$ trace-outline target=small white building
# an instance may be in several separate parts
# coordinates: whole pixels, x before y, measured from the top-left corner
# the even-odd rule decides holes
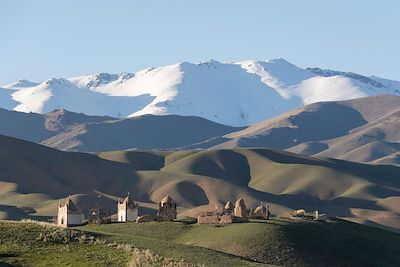
[[[84,215],[77,208],[69,196],[65,204],[63,205],[59,205],[58,208],[57,225],[65,227],[81,225],[83,223]]]
[[[139,205],[132,200],[129,195],[122,201],[123,202],[118,201],[118,221],[121,222],[136,221],[136,220],[138,216],[138,211]]]

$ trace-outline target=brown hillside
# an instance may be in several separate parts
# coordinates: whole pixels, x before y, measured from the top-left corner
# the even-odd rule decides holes
[[[393,229],[400,229],[400,216],[397,208],[400,192],[400,168],[395,166],[362,164],[324,158],[311,158],[286,152],[281,152],[268,149],[245,149],[172,152],[147,152],[127,151],[100,153],[99,155],[58,151],[42,146],[11,138],[0,136],[0,201],[2,218],[16,218],[38,216],[55,216],[57,202],[71,194],[82,209],[86,209],[98,202],[97,195],[102,193],[102,204],[115,210],[117,199],[129,192],[144,208],[141,213],[155,208],[161,197],[168,194],[177,201],[181,215],[195,215],[206,210],[212,210],[223,205],[226,201],[244,198],[248,207],[256,207],[261,201],[270,204],[274,214],[294,209],[320,210],[329,214]],[[38,212],[33,214],[32,208]]]

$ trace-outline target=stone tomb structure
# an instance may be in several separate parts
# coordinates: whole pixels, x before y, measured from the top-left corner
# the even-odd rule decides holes
[[[234,216],[241,218],[244,220],[247,220],[247,211],[246,206],[244,202],[243,198],[241,198],[236,201],[234,211]]]
[[[66,202],[62,205],[58,205],[57,225],[64,227],[75,226],[83,224],[83,222],[84,216],[82,212],[78,210],[76,206],[69,196]]]
[[[251,210],[249,215],[251,218],[260,219],[264,219],[269,220],[270,218],[271,213],[270,212],[269,206],[265,206],[262,202],[256,209],[252,210]]]
[[[222,224],[241,223],[248,222],[247,211],[246,206],[243,199],[241,198],[236,201],[234,208],[230,201],[227,202],[223,209],[222,213],[218,214],[219,213],[213,213],[215,214],[208,213],[204,215],[198,217],[198,224]]]
[[[107,224],[111,223],[111,212],[109,209],[105,208],[93,208],[89,210],[89,215],[88,222],[94,224]]]
[[[327,214],[323,214],[319,213],[319,211],[317,210],[315,211],[314,212],[314,216],[313,220],[316,221],[325,221],[329,220],[329,218]]]
[[[303,209],[298,209],[300,210],[296,210],[290,213],[289,216],[285,215],[281,216],[282,217],[291,219],[296,220],[310,220],[324,222],[322,221],[327,221],[329,220],[329,216],[326,214],[322,213],[322,214],[317,210],[313,212],[307,212]]]
[[[226,215],[232,215],[234,212],[234,206],[231,201],[228,201],[225,205],[223,210],[223,214]]]
[[[136,221],[136,220],[138,216],[138,211],[139,205],[132,200],[128,194],[123,200],[122,202],[118,201],[118,206],[117,204],[118,210],[118,222],[125,222]]]
[[[167,195],[160,201],[159,206],[159,210],[157,214],[157,217],[162,221],[172,221],[177,218],[177,206],[174,200],[168,195]]]
[[[157,214],[147,214],[137,217],[136,221],[137,223],[152,222],[156,221],[159,222],[166,222],[175,220],[177,217],[177,206],[175,201],[168,195],[167,194],[159,203],[159,208]]]

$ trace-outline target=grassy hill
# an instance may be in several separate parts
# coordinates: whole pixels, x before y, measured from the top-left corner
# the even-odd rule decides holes
[[[55,242],[45,242],[37,240],[40,234],[48,234],[55,231],[56,227],[43,226],[35,223],[13,222],[0,221],[0,266],[94,266],[123,266],[128,263],[130,255],[124,251],[115,249],[103,244],[77,242],[65,243],[60,240]]]
[[[194,224],[189,220],[166,223],[116,223],[105,225],[87,225],[68,230],[35,223],[0,221],[0,266],[46,266],[50,263],[54,266],[124,266],[191,266],[398,266],[400,262],[399,234],[340,220],[335,220],[326,222],[296,221],[274,218],[270,221],[252,220],[248,223],[219,226]],[[73,234],[79,237],[78,239],[65,241],[65,233]],[[48,239],[39,238],[44,236]]]
[[[57,204],[69,195],[83,211],[100,203],[116,212],[116,200],[130,192],[134,199],[141,204],[140,214],[150,212],[156,208],[159,200],[168,193],[178,202],[180,216],[195,216],[206,210],[215,210],[229,200],[234,201],[242,196],[248,208],[254,208],[261,202],[270,204],[273,215],[295,209],[304,208],[311,211],[316,210],[362,223],[384,227],[394,230],[400,229],[399,199],[400,191],[400,168],[396,166],[363,164],[325,158],[313,158],[267,149],[234,149],[181,151],[171,152],[118,151],[93,154],[63,152],[16,139],[0,136],[0,218],[7,219],[36,218],[47,219],[55,215]],[[98,194],[103,195],[99,200]]]
[[[150,248],[163,256],[171,257],[206,266],[249,266],[256,265],[255,262],[280,266],[394,266],[400,264],[400,249],[397,244],[400,240],[400,235],[377,229],[339,220],[325,223],[305,222],[296,222],[280,219],[274,219],[270,221],[254,220],[247,224],[235,224],[218,227],[210,225],[202,225],[182,223],[154,223],[138,224],[134,223],[103,225],[88,225],[79,229],[97,233],[103,238],[109,240],[128,243],[140,248]],[[233,257],[238,256],[244,258]]]

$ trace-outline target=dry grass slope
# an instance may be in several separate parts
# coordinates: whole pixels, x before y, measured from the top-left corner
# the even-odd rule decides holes
[[[395,166],[362,164],[325,158],[314,158],[268,149],[243,149],[164,152],[121,151],[93,154],[62,152],[34,144],[6,137],[0,137],[0,214],[3,218],[16,219],[27,217],[55,216],[57,203],[68,195],[72,195],[77,204],[85,210],[99,202],[97,195],[102,193],[101,204],[116,210],[115,200],[129,192],[145,207],[142,212],[155,211],[158,202],[164,195],[169,194],[177,201],[182,216],[195,216],[206,210],[213,210],[217,207],[221,208],[226,201],[244,198],[248,207],[256,207],[261,201],[270,203],[273,213],[277,214],[293,209],[304,208],[308,210],[320,210],[334,216],[356,219],[363,223],[400,230],[400,216],[396,205],[399,201],[396,197],[400,195],[400,168]]]

